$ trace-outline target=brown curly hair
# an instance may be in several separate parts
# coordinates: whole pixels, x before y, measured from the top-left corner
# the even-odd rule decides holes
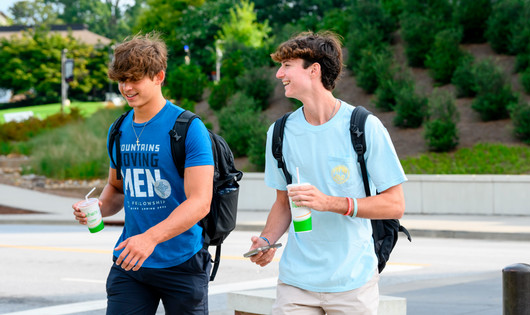
[[[287,41],[279,45],[276,51],[270,57],[276,62],[282,62],[287,60],[300,58],[304,60],[303,67],[306,68],[315,63],[319,63],[321,68],[322,75],[321,79],[324,87],[328,90],[332,91],[335,87],[336,82],[342,70],[343,63],[340,36],[330,31],[318,32],[320,33],[307,32],[303,32],[296,35]]]
[[[161,71],[166,71],[167,67],[167,48],[164,42],[156,32],[152,32],[144,35],[136,35],[131,38],[127,38],[115,48],[113,61],[108,70],[108,76],[112,81],[124,82],[128,80],[135,81],[141,80],[143,77],[147,76],[152,79]]]

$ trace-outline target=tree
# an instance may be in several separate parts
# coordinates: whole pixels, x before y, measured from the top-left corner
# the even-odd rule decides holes
[[[46,24],[53,24],[59,22],[58,15],[54,10],[52,5],[48,4],[45,0],[25,0],[14,3],[9,9],[9,10],[13,17],[14,24],[20,24],[30,26]]]
[[[254,3],[246,0],[242,0],[240,4],[233,9],[230,10],[230,18],[228,23],[223,24],[219,33],[219,39],[224,42],[237,42],[249,47],[257,48],[262,47],[265,43],[271,30],[271,29],[268,25],[268,20],[261,23],[257,22],[257,15],[254,11]]]
[[[129,34],[131,29],[131,25],[127,25],[126,19],[123,19],[124,15],[120,6],[120,0],[43,0],[47,3],[52,4],[57,8],[59,18],[66,24],[84,24],[88,25],[88,29],[96,33],[109,38],[120,40]],[[129,7],[129,9],[133,8],[133,13],[138,12],[139,8],[145,0],[136,0],[135,4]],[[131,22],[130,18],[128,21]]]
[[[60,100],[61,82],[61,53],[62,49],[68,49],[68,58],[73,58],[75,66],[74,71],[74,80],[70,84],[70,95],[76,95],[85,100],[89,94],[94,94],[104,88],[106,81],[107,62],[106,55],[106,47],[98,50],[92,46],[81,43],[70,36],[65,38],[59,34],[50,34],[45,29],[25,30],[20,37],[14,37],[9,40],[3,38],[0,42],[0,63],[2,67],[0,73],[0,87],[13,90],[13,94],[25,93],[37,102],[44,103],[56,102]]]

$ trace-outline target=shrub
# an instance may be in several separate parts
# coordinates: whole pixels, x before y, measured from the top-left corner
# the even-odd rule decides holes
[[[255,100],[259,109],[263,110],[268,107],[270,98],[273,93],[274,89],[273,75],[268,67],[261,67],[259,68],[250,69],[241,76],[236,79],[238,90],[244,93]]]
[[[409,65],[415,67],[423,67],[427,55],[433,44],[435,36],[438,32],[451,26],[451,7],[447,0],[431,0],[427,1],[411,0],[404,0],[404,11],[401,17],[401,30],[403,38],[406,44],[405,51]]]
[[[527,68],[520,76],[520,81],[523,88],[526,93],[530,93],[530,68]]]
[[[64,179],[68,178],[83,179],[104,178],[108,173],[109,161],[107,153],[106,142],[106,137],[108,130],[108,126],[120,115],[123,110],[121,107],[113,110],[104,109],[97,112],[86,120],[58,128],[42,134],[30,140],[29,145],[31,149],[32,155],[30,166],[31,171],[51,178]],[[43,146],[47,150],[42,150]]]
[[[458,112],[452,97],[448,92],[443,92],[438,90],[433,93],[428,102],[429,118],[425,125],[425,131],[424,136],[430,151],[443,152],[449,151],[458,145],[458,138],[457,122],[459,117]]]
[[[519,53],[516,58],[515,68],[515,72],[517,73],[524,72],[529,66],[530,68],[530,53],[528,52],[522,52],[524,53]]]
[[[382,36],[383,42],[390,42],[392,32],[396,29],[397,25],[396,20],[391,17],[389,13],[385,11],[380,1],[352,1],[352,7],[351,5],[352,15],[351,22],[352,28],[357,29],[363,28],[363,27],[368,25],[374,27]]]
[[[0,124],[0,142],[21,141],[25,141],[47,130],[59,127],[74,121],[82,119],[79,108],[75,107],[72,107],[69,114],[58,113],[47,117],[46,119],[41,120],[37,118],[33,117],[27,120],[20,122],[11,121],[11,122]]]
[[[514,134],[519,138],[526,143],[530,144],[530,104],[520,101],[522,102],[513,103],[510,107],[510,114],[514,127]]]
[[[512,33],[515,28],[515,23],[517,23],[518,17],[524,9],[524,4],[523,0],[505,0],[496,2],[493,6],[492,12],[487,22],[486,37],[491,46],[495,52],[513,54],[515,49],[512,45]]]
[[[416,128],[421,126],[427,114],[427,98],[416,94],[414,90],[413,82],[409,85],[404,87],[397,92],[396,97],[396,104],[395,109],[396,115],[393,121],[395,126],[407,128]]]
[[[383,72],[388,72],[392,61],[390,55],[387,50],[378,50],[372,47],[369,47],[362,50],[361,55],[361,59],[358,66],[358,71],[356,77],[357,85],[363,89],[368,93],[373,93],[377,88],[379,84],[378,75]]]
[[[474,71],[473,70],[473,63],[474,57],[469,54],[464,54],[464,56],[460,59],[451,79],[451,83],[456,86],[457,97],[472,97],[476,95],[477,89]]]
[[[250,144],[250,139],[255,136],[255,133],[259,126],[264,124],[259,112],[256,110],[257,106],[254,99],[242,93],[236,93],[229,101],[227,106],[218,113],[218,117],[220,128],[221,128],[220,133],[228,143],[235,157],[245,156],[248,152]]]
[[[462,26],[463,32],[462,41],[466,43],[481,43],[486,41],[484,34],[487,27],[487,21],[492,11],[492,0],[459,0],[454,2],[454,17],[457,24]]]
[[[479,113],[483,121],[487,121],[506,118],[508,117],[508,105],[518,101],[517,97],[512,91],[510,86],[506,84],[506,80],[502,72],[490,59],[487,59],[474,66],[474,71],[477,90],[477,96],[472,104],[472,108]]]
[[[226,106],[229,97],[234,93],[235,89],[235,84],[233,80],[229,77],[223,77],[217,84],[213,84],[212,87],[211,93],[209,97],[208,101],[210,108],[217,111],[221,109]]]
[[[455,29],[445,29],[436,34],[433,46],[428,55],[426,56],[425,65],[430,69],[431,75],[435,80],[443,84],[449,83],[450,82],[454,72],[458,65],[459,60],[463,54],[459,47],[462,35],[462,31]]]
[[[171,98],[174,98],[178,100],[187,99],[198,102],[202,100],[203,91],[207,83],[207,76],[201,72],[201,68],[198,66],[193,64],[185,65],[187,64],[182,64],[172,70],[168,71],[165,89]]]
[[[373,50],[377,50],[379,48],[384,46],[383,41],[383,35],[376,27],[369,25],[365,25],[359,28],[355,28],[349,32],[346,43],[346,47],[348,51],[348,65],[351,70],[356,74],[358,71],[359,66],[362,59],[362,51],[369,47]]]

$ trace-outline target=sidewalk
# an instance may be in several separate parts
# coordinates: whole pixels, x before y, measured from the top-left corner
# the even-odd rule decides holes
[[[530,241],[530,216],[495,216],[473,215],[406,215],[400,222],[410,231],[413,237],[433,237],[513,240]],[[39,192],[7,185],[0,184],[0,205],[27,210],[43,212],[38,214],[32,214],[0,215],[0,224],[77,224],[73,216],[71,205],[79,200]],[[259,231],[264,227],[268,211],[239,211],[236,230]],[[124,217],[123,210],[116,215],[104,221],[110,223],[118,223],[123,221]]]

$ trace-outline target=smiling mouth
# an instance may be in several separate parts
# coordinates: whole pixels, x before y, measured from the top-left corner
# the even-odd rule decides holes
[[[135,94],[125,94],[125,95],[127,98],[131,98],[139,94],[137,93]]]
[[[290,80],[286,80],[281,82],[284,84],[282,85],[286,86],[290,84]]]

